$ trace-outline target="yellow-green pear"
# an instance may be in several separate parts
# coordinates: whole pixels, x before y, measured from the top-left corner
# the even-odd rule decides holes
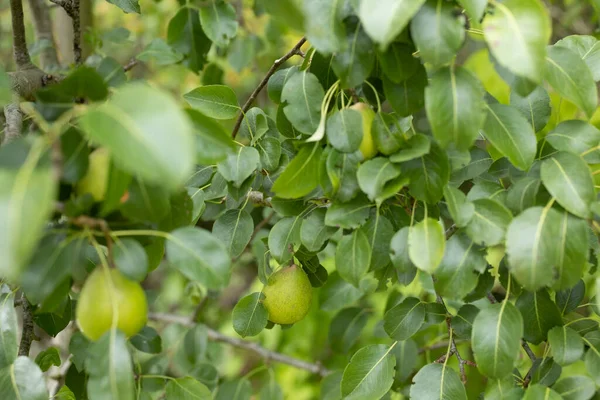
[[[373,140],[371,129],[372,123],[376,113],[372,110],[368,104],[362,102],[358,102],[349,108],[360,112],[362,117],[362,122],[363,138],[360,145],[359,150],[362,154],[364,159],[367,160],[373,158],[378,152],[375,142]]]
[[[293,265],[292,266],[284,268],[271,275],[266,286],[264,287],[263,292],[265,296],[263,303],[268,312],[270,321],[279,324],[292,324],[297,322],[304,318],[309,311],[312,298],[312,286],[305,272],[299,266]]]
[[[113,323],[113,317],[116,318],[116,327],[128,337],[135,335],[144,327],[147,321],[148,308],[145,294],[139,283],[128,279],[118,269],[109,269],[98,266],[89,276],[82,287],[77,304],[76,313],[77,324],[86,337],[94,341],[110,330]]]
[[[79,195],[90,193],[96,202],[100,202],[104,200],[107,190],[110,165],[110,154],[107,148],[98,148],[91,153],[89,157],[89,162],[88,169],[85,176],[78,182],[76,190]]]

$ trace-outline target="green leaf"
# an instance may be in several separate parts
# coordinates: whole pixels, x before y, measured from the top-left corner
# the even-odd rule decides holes
[[[487,105],[488,114],[483,129],[483,133],[486,139],[501,153],[509,159],[514,166],[522,170],[528,170],[533,162],[536,152],[536,137],[531,125],[523,115],[516,109],[510,106],[499,104]]]
[[[419,65],[414,75],[407,79],[399,83],[395,83],[391,80],[384,77],[383,82],[383,87],[385,96],[394,110],[399,116],[404,117],[415,113],[423,108],[425,104],[425,89],[428,84],[427,72],[423,66]]]
[[[118,61],[111,57],[104,57],[96,68],[96,70],[101,77],[103,77],[106,84],[111,87],[117,87],[127,82],[128,79],[126,75],[122,65]]]
[[[459,189],[447,185],[444,189],[444,196],[448,210],[457,227],[465,227],[470,221],[474,214],[475,209],[473,203],[469,202],[463,192]]]
[[[215,120],[202,114],[198,111],[189,109],[186,112],[192,123],[192,127],[195,134],[196,148],[196,161],[206,165],[215,164],[234,154],[237,150],[237,146],[227,131]]]
[[[232,314],[233,327],[238,334],[243,337],[250,336],[254,336],[258,334],[267,326],[268,320],[268,313],[262,302],[265,296],[261,293],[257,292],[240,299],[234,308]]]
[[[230,256],[224,244],[209,232],[200,228],[188,227],[176,229],[167,238],[166,248],[167,260],[169,264],[178,270],[191,280],[198,282],[204,286],[215,290],[226,286],[229,280],[230,275],[231,261]]]
[[[563,324],[560,312],[557,306],[551,299],[547,291],[543,289],[536,292],[532,292],[524,291],[517,300],[515,305],[522,315],[529,316],[524,321],[524,332],[523,337],[526,341],[534,344],[538,344],[546,340],[548,331],[552,328]]]
[[[522,387],[518,387],[515,382],[515,378],[511,376],[506,377],[501,379],[495,380],[489,379],[484,396],[486,400],[522,400],[524,393]]]
[[[589,251],[589,240],[587,240],[589,229],[585,221],[570,214],[566,211],[562,211],[559,229],[559,234],[553,238],[557,250],[556,271],[557,275],[555,284],[553,286],[554,289],[564,289],[569,288],[577,284],[582,277],[586,268]],[[556,245],[557,238],[559,241],[560,245]]]
[[[506,201],[506,205],[512,212],[517,214],[522,212],[531,207],[535,206],[537,202],[537,198],[541,184],[541,180],[536,178],[528,177],[524,177],[514,182],[508,190]]]
[[[255,143],[258,151],[259,151],[261,163],[261,167],[267,171],[275,171],[279,167],[282,151],[281,142],[276,138],[269,137],[265,137]]]
[[[171,47],[161,38],[155,38],[145,47],[143,51],[136,56],[137,59],[143,62],[155,61],[156,65],[161,66],[173,64],[180,62],[183,58],[183,55]]]
[[[358,12],[358,15],[361,20],[368,35],[376,42],[380,44],[381,50],[385,50],[392,41],[399,35],[419,9],[425,2],[425,0],[383,0],[375,3],[361,2]]]
[[[208,38],[217,46],[222,47],[226,47],[230,41],[237,34],[238,26],[236,11],[232,5],[221,0],[212,0],[210,5],[199,8],[199,15],[203,30]]]
[[[249,380],[244,378],[223,382],[218,387],[214,400],[250,400],[252,395],[252,386]]]
[[[556,291],[556,303],[560,311],[563,316],[568,314],[576,309],[581,303],[585,296],[586,289],[585,284],[583,280],[579,280],[573,287],[567,289]]]
[[[388,158],[380,157],[376,157],[361,164],[357,173],[358,183],[362,191],[368,196],[371,201],[377,200],[377,204],[396,193],[386,193],[386,188],[391,181],[400,176],[401,170],[399,166],[392,163]]]
[[[45,379],[39,367],[29,358],[25,356],[21,356],[15,359],[13,364],[0,369],[0,398],[10,400],[47,400],[49,396],[46,387]],[[115,397],[115,399],[120,399],[124,397]]]
[[[14,305],[14,294],[10,293],[5,293],[0,296],[0,368],[6,367],[13,363],[17,357],[18,351],[17,332],[18,328],[17,317]]]
[[[565,152],[559,152],[543,162],[541,168],[541,178],[544,185],[550,194],[555,197],[557,202],[568,211],[582,218],[588,218],[591,214],[589,207],[591,203],[595,200],[594,185],[592,176],[590,171],[584,160],[580,156]]]
[[[433,141],[429,153],[405,163],[400,164],[405,175],[408,176],[410,180],[409,188],[411,193],[416,199],[432,204],[436,204],[443,196],[443,190],[449,180],[450,168],[446,152],[442,149]]]
[[[229,155],[226,159],[217,164],[217,168],[219,172],[228,182],[232,182],[235,187],[239,188],[245,180],[253,174],[260,165],[260,154],[255,148],[247,146],[239,147],[237,153]]]
[[[90,400],[134,400],[135,386],[131,358],[127,346],[126,340],[123,334],[119,330],[112,329],[89,347],[89,355],[85,362],[86,370],[89,375],[87,387],[87,392]]]
[[[600,42],[595,37],[586,35],[571,35],[562,39],[555,43],[555,46],[559,46],[568,48],[578,54],[587,65],[590,70],[595,81],[600,81]]]
[[[470,222],[466,227],[466,232],[475,243],[485,246],[493,246],[501,243],[504,239],[506,231],[512,219],[512,214],[506,207],[497,201],[490,199],[479,199],[472,202],[474,206],[474,214]]]
[[[372,42],[365,32],[361,23],[348,19],[346,26],[346,35],[345,39],[346,47],[334,54],[331,63],[331,67],[340,80],[342,88],[351,88],[359,85],[368,78],[375,64],[376,57]]]
[[[565,47],[557,46],[549,46],[547,52],[545,77],[548,82],[559,94],[572,102],[582,109],[589,118],[593,115],[598,104],[597,91],[593,76],[590,70],[584,61],[573,51]]]
[[[371,251],[371,270],[376,270],[387,267],[390,262],[390,243],[394,234],[394,228],[391,222],[386,217],[381,215],[378,212],[368,220],[361,228],[369,240]]]
[[[137,349],[143,352],[153,354],[159,354],[162,350],[162,340],[160,336],[156,330],[146,325],[141,331],[130,339],[131,344]]]
[[[328,278],[326,284],[320,289],[319,298],[320,307],[323,311],[332,312],[339,310],[352,304],[362,296],[362,291],[340,277],[337,271],[334,271]]]
[[[336,268],[341,277],[355,286],[358,287],[361,279],[364,277],[369,269],[372,249],[366,234],[361,230],[355,230],[352,235],[344,236],[337,246],[335,257]]]
[[[307,39],[314,48],[321,53],[326,54],[334,53],[342,49],[345,45],[344,40],[346,36],[345,30],[340,17],[342,11],[343,3],[338,1],[329,2],[325,2],[318,0],[304,0],[303,5],[304,15],[309,17],[305,19],[305,28]]]
[[[564,399],[557,392],[550,388],[539,384],[535,384],[528,387],[522,400],[559,400]]]
[[[546,9],[540,0],[509,0],[502,3],[495,3],[494,13],[486,15],[483,21],[484,38],[491,52],[500,64],[518,76],[526,78],[536,83],[540,83],[543,77],[543,70],[546,47],[551,35],[551,21]]]
[[[557,392],[565,400],[578,400],[591,399],[595,392],[595,385],[593,380],[586,376],[575,375],[573,376],[566,377],[560,380],[553,386],[553,390]]]
[[[515,91],[511,91],[510,96],[510,105],[514,107],[520,111],[522,115],[526,117],[535,132],[542,130],[546,125],[550,117],[552,111],[551,106],[550,97],[545,89],[538,85],[533,91],[526,96],[521,96]]]
[[[457,68],[443,68],[434,74],[429,85],[425,90],[425,106],[430,124],[435,137],[442,147],[446,147],[452,142],[458,149],[469,149],[479,135],[479,130],[483,124],[485,117],[484,89],[480,82],[467,69]],[[430,25],[422,25],[423,30]]]
[[[600,162],[600,131],[593,125],[585,121],[579,120],[570,120],[562,122],[546,136],[546,140],[556,149],[560,151],[565,151],[581,155],[587,163],[595,164]]]
[[[166,386],[166,398],[170,399],[191,400],[211,400],[213,397],[209,389],[202,383],[191,377],[182,377],[184,378],[170,379]]]
[[[191,107],[199,111],[206,116],[216,119],[231,119],[236,117],[240,108],[237,101],[236,95],[230,87],[223,85],[209,85],[205,86],[201,86],[183,95],[185,100],[189,103]]]
[[[458,186],[465,181],[475,178],[483,174],[489,170],[494,161],[486,151],[475,147],[467,154],[469,158],[459,159],[458,165],[453,165],[453,170],[450,179],[453,186]]]
[[[457,0],[458,2],[465,10],[470,19],[477,21],[480,21],[484,14],[488,1],[489,0]]]
[[[329,332],[329,342],[333,350],[342,353],[347,353],[350,349],[357,341],[367,322],[370,313],[364,309],[356,307],[341,310],[331,321]]]
[[[273,74],[269,79],[267,86],[267,92],[269,97],[274,103],[278,104],[282,103],[281,97],[283,88],[289,77],[291,76],[299,70],[297,66],[293,66],[285,69],[280,69]],[[279,106],[278,111],[278,115],[281,108]]]
[[[408,246],[409,227],[403,227],[393,236],[390,245],[390,258],[393,265],[397,272],[398,276],[405,276],[412,277],[410,280],[414,279],[417,269],[410,259],[409,255]]]
[[[186,180],[193,166],[194,154],[193,138],[190,122],[175,101],[165,92],[140,83],[133,83],[119,89],[111,99],[99,107],[91,109],[81,116],[79,120],[83,130],[92,141],[108,148],[114,160],[119,167],[151,183],[160,184],[167,189],[174,190]],[[148,115],[159,115],[160,118],[149,119]]]
[[[369,345],[358,350],[352,357],[349,364],[345,367],[341,383],[342,396],[346,399],[350,400],[367,399],[378,399],[384,396],[392,386],[396,361],[391,352],[394,346],[378,345]]]
[[[305,20],[301,7],[301,2],[297,0],[282,0],[277,2],[263,1],[261,3],[265,10],[276,20],[286,25],[295,30],[303,31]]]
[[[350,109],[343,109],[334,113],[327,118],[326,129],[327,137],[331,145],[338,151],[346,153],[351,153],[358,150],[363,139],[363,132],[362,115],[357,111]]]
[[[410,389],[410,398],[419,399],[459,400],[466,400],[467,396],[465,388],[461,381],[457,372],[445,363],[440,364],[429,364],[420,369],[413,379],[413,384]]]
[[[457,312],[456,316],[452,317],[452,327],[458,337],[467,338],[471,337],[473,323],[476,317],[480,310],[475,306],[471,304],[464,304]]]
[[[328,239],[336,232],[336,229],[325,225],[325,220],[326,210],[322,209],[315,209],[308,217],[303,220],[300,233],[301,242],[304,247],[306,247],[308,251],[315,252],[320,250]]]
[[[408,161],[425,156],[429,152],[431,147],[431,143],[430,138],[422,134],[417,133],[409,138],[406,142],[402,149],[401,149],[390,156],[390,161],[397,163]]]
[[[531,383],[535,384],[538,383],[546,386],[550,386],[556,382],[560,376],[562,372],[562,368],[550,357],[544,357],[542,358],[538,358],[533,362],[532,369],[532,376]]]
[[[472,346],[478,370],[485,376],[498,379],[507,376],[512,370],[519,353],[523,331],[523,319],[518,309],[507,300],[500,304],[493,304],[487,308],[481,310],[474,321],[472,331]]]
[[[244,250],[250,241],[254,228],[254,223],[252,218],[243,208],[236,210],[228,210],[217,219],[213,226],[213,235],[224,243],[228,250],[231,257],[238,257]]]
[[[354,198],[360,191],[357,178],[357,170],[363,155],[359,152],[351,153],[341,153],[334,149],[330,149],[323,153],[323,157],[326,161],[321,160],[321,170],[319,173],[319,181],[325,193],[342,202],[346,202]]]
[[[408,249],[410,259],[416,267],[425,272],[432,274],[436,271],[442,260],[444,255],[445,245],[445,236],[442,224],[438,221],[431,218],[425,218],[424,220],[416,224],[410,228],[408,236]]]
[[[66,132],[61,135],[60,140],[63,162],[62,180],[68,183],[74,184],[84,177],[87,171],[89,162],[89,155],[90,151],[86,142],[83,138],[78,130],[74,128],[69,128]]]
[[[37,143],[27,157],[22,167],[18,170],[0,169],[0,228],[0,255],[0,276],[12,281],[18,279],[40,238],[54,207],[56,187],[51,168],[36,168],[41,142]]]
[[[551,347],[553,359],[562,366],[574,363],[582,358],[584,349],[582,337],[575,331],[567,326],[557,326],[548,331],[548,343]]]
[[[434,283],[437,293],[446,298],[461,299],[471,292],[477,285],[479,274],[485,271],[487,264],[483,249],[476,245],[464,233],[457,233],[450,238],[446,245],[444,256],[438,268],[435,273],[436,280]]]
[[[420,9],[411,21],[410,29],[412,37],[423,61],[429,63],[434,67],[438,67],[448,63],[453,59],[458,51],[461,47],[465,37],[464,22],[455,13],[454,6],[442,0],[428,0]]]
[[[190,7],[185,6],[180,8],[176,15],[169,22],[167,35],[168,43],[181,53],[186,56],[183,62],[190,70],[197,73],[202,70],[203,66],[207,61],[207,54],[211,47],[212,43],[205,34],[200,23],[199,14],[198,10]]]
[[[403,43],[395,42],[390,45],[387,51],[378,51],[377,54],[380,65],[387,78],[394,83],[400,83],[408,79],[414,75],[420,65],[419,60],[412,55],[415,51],[414,47]]]
[[[106,0],[110,3],[113,4],[118,7],[124,12],[127,13],[136,13],[140,14],[141,12],[139,4],[137,0]]]
[[[507,232],[506,249],[508,260],[508,267],[511,273],[526,290],[535,291],[552,283],[555,278],[552,267],[557,264],[557,240],[560,233],[560,214],[555,210],[551,208],[532,207],[527,209],[511,222]]]
[[[369,211],[373,204],[369,203],[367,199],[363,197],[358,197],[349,202],[345,203],[334,202],[327,210],[325,220],[326,225],[338,228],[351,229],[359,227],[366,221],[369,216]]]
[[[42,239],[26,269],[23,273],[21,280],[21,285],[29,301],[35,304],[41,303],[45,300],[62,284],[67,280],[73,271],[80,267],[85,266],[87,257],[85,253],[87,240],[72,236],[66,239],[63,235],[48,235]]]
[[[271,256],[280,263],[288,262],[292,257],[293,247],[291,250],[290,247],[300,244],[300,233],[302,221],[301,216],[298,215],[293,217],[282,218],[272,227],[268,237],[268,246],[271,252]]]
[[[125,239],[116,240],[114,244],[113,256],[116,267],[128,278],[135,281],[141,281],[146,277],[148,270],[148,257],[142,245],[136,240],[128,238],[123,238]]]
[[[311,145],[306,145],[302,147],[298,153],[279,176],[273,185],[272,190],[280,197],[285,199],[292,198],[301,198],[313,191],[319,185],[319,167],[322,150],[318,142]]]
[[[281,99],[286,104],[283,110],[286,117],[292,123],[293,127],[305,134],[312,134],[316,131],[320,121],[321,115],[321,104],[324,98],[324,91],[318,79],[314,74],[304,71],[293,74],[288,78],[283,87]]]
[[[406,340],[410,338],[419,331],[425,320],[426,308],[424,304],[418,299],[413,297],[409,297],[386,312],[383,319],[383,326],[385,331],[389,337],[395,340]]]
[[[170,208],[170,203],[169,194],[163,186],[153,185],[148,185],[141,181],[136,179],[131,184],[128,189],[128,193],[127,200],[121,204],[120,211],[128,218],[135,221],[144,221],[159,222],[168,215]]]

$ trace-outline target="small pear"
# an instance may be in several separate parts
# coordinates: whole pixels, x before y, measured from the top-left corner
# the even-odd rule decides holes
[[[377,148],[372,136],[371,127],[376,113],[372,110],[368,104],[362,102],[358,102],[349,108],[360,112],[362,117],[362,122],[363,138],[360,145],[359,150],[362,154],[365,160],[373,158],[378,152]]]
[[[91,194],[95,202],[100,202],[104,200],[107,191],[110,165],[110,154],[107,148],[98,148],[91,153],[89,157],[89,162],[88,169],[85,176],[77,183],[76,191],[79,195],[83,195],[87,193]]]
[[[309,311],[312,298],[312,286],[305,272],[299,266],[293,265],[292,266],[284,268],[271,275],[266,286],[264,287],[263,292],[265,296],[263,303],[269,314],[269,319],[271,322],[284,325],[296,323],[305,317]]]
[[[76,311],[76,320],[83,334],[91,340],[96,341],[105,333],[110,330],[116,313],[116,327],[128,337],[135,335],[144,327],[147,321],[148,308],[145,294],[140,284],[127,278],[118,269],[108,269],[98,266],[89,276],[85,282],[78,299]]]

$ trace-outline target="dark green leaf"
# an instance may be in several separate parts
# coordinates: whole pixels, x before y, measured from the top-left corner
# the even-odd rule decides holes
[[[556,303],[562,315],[566,315],[577,308],[582,301],[585,295],[586,288],[583,280],[579,280],[576,285],[570,288],[562,290],[556,292]]]
[[[347,353],[359,338],[361,333],[367,322],[369,315],[369,311],[359,308],[347,308],[339,312],[331,321],[329,332],[329,341],[332,348],[334,350],[341,353]]]
[[[327,210],[325,220],[326,225],[338,228],[351,229],[361,226],[369,216],[370,209],[374,204],[369,203],[367,199],[360,196],[349,202],[345,203],[334,202]]]
[[[387,51],[378,51],[377,54],[380,65],[387,78],[395,83],[400,83],[408,79],[415,74],[420,63],[418,59],[413,56],[415,48],[406,44],[396,42],[391,44]]]
[[[563,326],[557,326],[548,331],[548,343],[551,347],[553,356],[555,361],[562,366],[564,366],[576,362],[582,358],[584,349],[583,342],[580,335],[569,327]]]
[[[432,204],[437,203],[443,196],[443,190],[449,180],[450,168],[446,152],[435,143],[431,143],[430,153],[407,162],[401,165],[403,173],[410,178],[410,182],[409,186],[411,194],[417,199]]]
[[[424,92],[427,85],[427,74],[425,68],[420,64],[416,73],[408,79],[399,83],[395,83],[387,78],[383,78],[383,85],[385,96],[394,110],[398,113],[399,116],[404,117],[414,113],[422,109],[425,103],[425,97]]]
[[[377,200],[378,204],[395,193],[387,193],[386,187],[391,181],[400,176],[401,170],[399,166],[392,163],[388,158],[380,157],[376,157],[361,164],[357,173],[358,183],[362,191],[368,196],[371,201]]]
[[[452,317],[452,327],[455,333],[459,337],[466,338],[470,338],[472,331],[473,323],[476,317],[480,310],[475,306],[471,304],[464,304],[457,312],[456,316]]]
[[[260,164],[260,157],[259,153],[255,148],[247,146],[239,148],[236,154],[231,154],[224,160],[217,164],[217,168],[220,174],[228,181],[233,183],[235,187],[240,187],[245,180],[253,174]]]
[[[327,118],[326,129],[327,137],[332,146],[340,152],[349,153],[357,151],[363,139],[362,115],[357,111],[350,109],[343,109],[336,112]]]
[[[318,142],[311,145],[305,145],[288,165],[275,182],[272,189],[280,198],[299,198],[308,194],[318,186],[319,178],[319,165],[322,151]]]
[[[524,332],[523,337],[526,341],[534,344],[538,344],[546,340],[548,331],[554,327],[562,325],[562,318],[557,306],[551,299],[547,291],[544,289],[536,292],[530,292],[524,291],[519,297],[516,302],[516,306],[522,315],[528,316],[524,321]]]
[[[168,43],[181,53],[185,55],[184,64],[192,71],[198,73],[207,61],[207,54],[210,49],[212,44],[205,34],[201,26],[199,16],[198,10],[184,5],[169,22],[167,35]]]
[[[322,209],[315,209],[302,223],[300,235],[302,244],[307,248],[307,250],[316,252],[320,250],[328,239],[335,233],[336,229],[325,225],[325,218],[326,210]]]
[[[281,96],[281,100],[286,103],[284,110],[285,115],[295,128],[306,134],[313,134],[317,129],[321,116],[321,106],[324,96],[324,91],[315,74],[304,71],[294,74],[288,78],[284,85]]]
[[[460,190],[451,186],[446,186],[444,189],[444,197],[446,201],[446,204],[454,222],[459,227],[465,227],[473,217],[475,209],[473,203],[467,200],[465,194]]]
[[[547,92],[543,87],[539,86],[526,96],[521,96],[515,91],[511,91],[510,98],[510,104],[521,112],[527,119],[536,133],[541,130],[546,126],[551,114],[551,106],[550,97]]]
[[[224,243],[232,257],[238,257],[244,250],[250,241],[254,228],[254,223],[251,216],[242,208],[237,210],[228,210],[216,220],[213,226],[213,235]]]
[[[182,97],[195,109],[207,116],[216,119],[228,119],[235,118],[240,107],[238,106],[237,99],[234,92],[230,87],[223,85],[209,85],[205,86],[201,86],[187,93]]]
[[[276,259],[279,263],[283,263],[291,259],[294,246],[300,244],[300,233],[302,220],[298,214],[296,217],[289,217],[279,220],[273,227],[269,233],[268,242],[268,246],[271,252],[271,256]]]
[[[342,278],[351,283],[358,288],[360,281],[369,269],[371,257],[371,247],[368,239],[365,233],[361,230],[355,230],[352,235],[346,236],[338,243],[335,258],[336,268]]]
[[[357,86],[368,78],[374,66],[376,58],[373,43],[363,29],[362,24],[351,21],[346,26],[347,35],[345,39],[346,43],[345,48],[334,54],[331,63],[331,67],[340,80],[342,87],[348,88]]]
[[[160,336],[156,330],[146,325],[137,335],[133,336],[130,340],[132,345],[139,350],[146,353],[157,354],[162,351],[162,340]]]
[[[203,31],[210,40],[220,47],[226,47],[231,39],[236,35],[238,27],[235,8],[230,4],[220,0],[212,0],[212,4],[204,7],[200,7],[200,19]]]
[[[387,311],[384,316],[383,322],[386,333],[394,340],[406,340],[413,336],[420,329],[424,322],[426,309],[424,304],[418,299],[413,297],[409,297],[399,304]]]
[[[169,380],[166,386],[166,398],[170,399],[193,400],[211,400],[213,397],[209,389],[202,383],[191,377],[183,377]]]

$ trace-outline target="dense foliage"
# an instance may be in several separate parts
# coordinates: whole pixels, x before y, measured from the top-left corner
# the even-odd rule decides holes
[[[5,125],[0,163],[0,399],[284,399],[557,399],[582,400],[600,397],[600,310],[596,303],[600,225],[600,116],[596,81],[600,81],[600,42],[592,35],[553,36],[553,26],[563,33],[569,25],[552,22],[558,4],[537,0],[334,0],[190,1],[171,7],[165,30],[150,39],[126,65],[113,57],[106,43],[126,41],[129,34],[123,27],[104,32],[84,27],[82,0],[53,0],[73,21],[73,63],[61,63],[43,22],[48,22],[48,3],[29,0],[38,41],[28,47],[21,0],[10,0],[15,71],[0,71],[0,104],[4,106]],[[137,0],[108,0],[112,7],[152,21]],[[592,18],[592,3],[566,2]],[[181,91],[185,68],[196,88]],[[250,64],[261,69],[256,75],[244,75]],[[171,76],[168,84],[158,77],[164,68]]]

